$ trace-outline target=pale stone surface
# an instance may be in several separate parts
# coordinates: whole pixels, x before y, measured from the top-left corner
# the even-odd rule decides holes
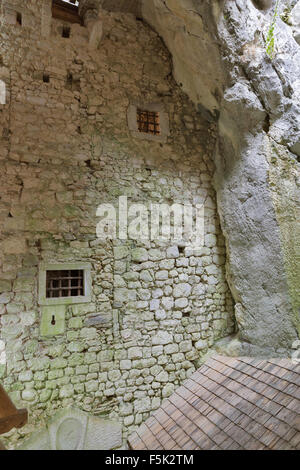
[[[167,397],[171,396],[174,391],[174,389],[175,389],[173,384],[166,384],[162,390],[162,396],[163,398],[167,398]]]
[[[172,342],[172,335],[166,331],[160,330],[162,331],[158,331],[158,332],[152,339],[152,344],[155,345],[165,345]]]
[[[178,258],[179,256],[179,251],[177,246],[172,246],[167,249],[167,257],[170,258]]]
[[[300,4],[298,1],[291,11],[289,17],[289,23],[291,24],[293,32],[293,35],[298,44],[300,45]]]
[[[122,430],[120,424],[111,420],[107,420],[83,413],[82,411],[74,409],[69,409],[58,412],[47,425],[46,429],[35,433],[17,449],[20,450],[108,450],[120,448],[122,444]]]
[[[143,262],[148,260],[148,254],[146,249],[144,248],[137,248],[131,251],[132,261],[135,262]]]
[[[180,298],[188,297],[190,294],[192,289],[190,285],[186,283],[180,283],[174,287],[173,294],[175,298],[181,297]]]
[[[207,341],[205,340],[200,340],[196,342],[195,345],[195,346],[197,350],[201,350],[207,348],[208,344],[207,346]]]

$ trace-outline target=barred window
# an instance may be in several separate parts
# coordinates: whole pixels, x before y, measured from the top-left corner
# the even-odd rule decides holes
[[[160,133],[160,119],[159,112],[152,111],[142,110],[138,108],[137,111],[137,115],[138,131],[141,132],[155,135],[159,135]]]
[[[80,296],[84,295],[84,270],[46,270],[46,298],[69,297]]]

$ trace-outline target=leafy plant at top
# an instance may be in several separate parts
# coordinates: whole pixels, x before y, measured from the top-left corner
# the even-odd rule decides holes
[[[274,57],[275,45],[275,31],[276,23],[278,15],[278,11],[280,0],[276,1],[275,9],[271,24],[269,28],[266,40],[266,52],[271,59]]]
[[[292,8],[291,6],[290,6],[285,7],[285,8],[280,16],[280,17],[282,20],[284,22],[289,25],[290,25],[290,15]]]

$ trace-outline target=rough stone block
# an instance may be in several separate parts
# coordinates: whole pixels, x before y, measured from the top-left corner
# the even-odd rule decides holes
[[[163,330],[159,330],[152,338],[152,344],[155,345],[165,345],[172,342],[173,338],[172,334],[168,332]]]
[[[137,262],[139,263],[144,262],[148,260],[148,253],[146,249],[144,248],[136,248],[132,250],[131,251],[132,262]]]
[[[173,290],[173,294],[175,298],[183,297],[187,297],[190,295],[192,288],[188,283],[180,283],[176,285]]]
[[[128,358],[131,359],[139,359],[143,357],[143,353],[142,348],[138,347],[133,347],[128,349]]]
[[[179,256],[179,251],[178,246],[172,246],[167,249],[167,258],[178,258]]]

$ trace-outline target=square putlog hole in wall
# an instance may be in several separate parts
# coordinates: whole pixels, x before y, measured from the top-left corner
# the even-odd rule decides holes
[[[62,33],[62,37],[65,38],[70,38],[71,32],[71,28],[68,26],[63,26]]]
[[[23,26],[22,25],[22,14],[19,12],[17,12],[16,15],[16,21],[17,25]]]

